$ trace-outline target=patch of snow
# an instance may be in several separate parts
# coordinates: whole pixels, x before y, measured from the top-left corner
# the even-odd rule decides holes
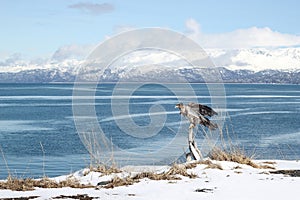
[[[256,169],[249,166],[232,162],[218,161],[211,161],[221,166],[224,170],[207,168],[208,165],[200,164],[188,171],[198,175],[194,180],[187,177],[179,176],[183,179],[171,181],[165,180],[156,181],[147,179],[143,179],[138,183],[128,186],[123,186],[110,189],[101,188],[99,189],[92,188],[82,189],[66,188],[48,189],[37,188],[33,191],[27,191],[23,192],[6,190],[0,190],[0,198],[15,198],[20,197],[39,196],[35,199],[52,199],[61,195],[70,196],[81,194],[86,194],[91,197],[103,199],[142,199],[146,200],[157,199],[170,199],[174,200],[189,199],[212,199],[219,200],[230,199],[237,200],[241,199],[245,200],[249,199],[253,200],[268,199],[276,200],[287,199],[292,199],[297,196],[300,183],[300,177],[290,177],[279,174],[269,174],[270,169]],[[148,171],[158,173],[166,171],[171,167],[168,166],[128,166],[122,168],[123,172],[121,173],[103,176],[98,172],[93,172],[88,169],[84,169],[67,176],[60,176],[53,179],[59,181],[72,177],[85,184],[89,183],[96,186],[98,182],[110,180],[115,176],[124,177],[136,173]],[[276,169],[300,169],[300,162],[296,161],[272,160],[273,161],[261,160],[257,160],[254,162],[264,164],[269,163],[268,165],[276,167]]]

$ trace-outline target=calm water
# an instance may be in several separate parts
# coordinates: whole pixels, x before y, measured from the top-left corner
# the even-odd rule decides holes
[[[0,144],[5,160],[0,156],[0,180],[7,177],[8,168],[13,175],[20,177],[37,177],[45,174],[50,177],[65,174],[83,168],[89,164],[89,156],[76,131],[72,109],[72,100],[73,84],[0,84]],[[239,144],[249,154],[255,153],[257,159],[299,159],[300,155],[300,85],[272,85],[250,84],[226,84],[226,126],[233,142]],[[158,134],[152,137],[142,139],[142,144],[154,149],[172,139],[179,126],[181,118],[174,106],[178,101],[173,91],[161,85],[150,84],[139,88],[132,93],[133,97],[129,102],[129,108],[132,119],[138,125],[143,126],[149,124],[151,120],[148,113],[152,105],[162,105],[166,112],[166,128],[162,128]],[[111,98],[114,85],[106,84],[98,87],[96,91],[95,109],[98,121],[102,128],[109,138],[122,149],[133,151],[140,146],[141,140],[124,134],[116,124],[114,119],[126,119],[126,116],[113,116],[111,109]],[[193,84],[192,86],[200,102],[210,105],[212,104],[207,87],[201,84]],[[180,89],[182,85],[176,83],[174,88]],[[200,139],[202,134],[197,134]]]

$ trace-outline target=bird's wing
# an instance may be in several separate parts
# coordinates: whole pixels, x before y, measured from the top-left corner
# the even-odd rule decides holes
[[[187,115],[191,117],[199,118],[199,112],[198,112],[190,107],[188,106],[186,106],[185,109]]]
[[[217,115],[217,112],[216,112],[211,108],[205,105],[194,103],[192,102],[187,105],[195,112],[199,114],[198,115],[208,116],[210,117],[214,115]]]

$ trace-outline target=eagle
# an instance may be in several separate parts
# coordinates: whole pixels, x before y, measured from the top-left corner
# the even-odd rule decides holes
[[[175,108],[177,108],[180,110],[180,114],[186,117],[190,122],[192,127],[195,127],[197,123],[198,124],[204,125],[204,126],[209,128],[210,130],[214,130],[218,128],[217,124],[214,123],[210,121],[207,117],[211,117],[215,115],[218,115],[218,113],[211,108],[205,105],[200,104],[191,102],[191,103],[185,105],[182,103],[180,103],[176,104]]]

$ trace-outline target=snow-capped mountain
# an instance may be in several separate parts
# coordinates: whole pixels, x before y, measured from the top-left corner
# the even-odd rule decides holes
[[[238,70],[248,70],[256,72],[267,70],[295,71],[300,70],[300,48],[278,48],[274,49],[258,48],[254,48],[250,49],[237,49],[233,50],[211,49],[207,50],[207,52],[217,66],[224,67],[228,69],[233,71]]]
[[[203,78],[211,75],[210,71],[188,66],[186,62],[171,54],[159,51],[155,52],[141,51],[122,57],[108,67],[104,67],[100,64],[94,64],[88,67],[83,67],[84,61],[73,59],[58,61],[34,63],[35,62],[17,62],[13,63],[5,62],[0,62],[0,82],[73,82],[78,76],[80,81],[95,81],[99,80],[108,82],[121,80],[126,81],[154,81],[179,82],[184,79],[190,82],[204,82]],[[218,70],[224,82],[286,83],[300,84],[300,48],[278,48],[274,49],[256,48],[251,49],[238,49],[234,50],[216,49],[211,49],[205,50],[217,68],[213,68]]]

